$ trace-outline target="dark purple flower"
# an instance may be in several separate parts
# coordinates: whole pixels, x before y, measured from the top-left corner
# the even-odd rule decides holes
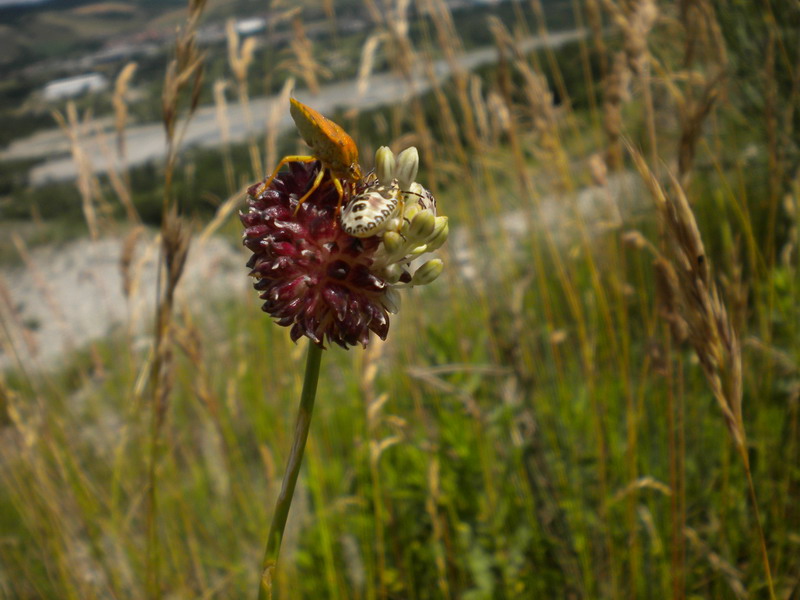
[[[297,210],[297,201],[308,189],[320,169],[320,163],[289,163],[289,170],[278,175],[268,188],[259,192],[260,182],[248,189],[248,212],[239,215],[244,226],[244,244],[254,253],[247,264],[256,280],[254,285],[264,303],[262,309],[273,317],[279,325],[290,327],[293,342],[305,335],[318,344],[333,342],[345,348],[356,344],[367,345],[370,330],[384,340],[389,330],[389,311],[394,305],[388,293],[392,286],[373,267],[375,255],[381,245],[380,237],[361,239],[347,235],[338,224],[336,211],[338,196],[330,176],[326,175],[318,189]]]

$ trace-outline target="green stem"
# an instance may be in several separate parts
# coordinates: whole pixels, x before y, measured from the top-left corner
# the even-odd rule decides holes
[[[309,340],[305,375],[293,441],[280,493],[273,514],[264,556],[258,596],[258,600],[271,600],[273,577],[277,563],[281,544],[304,452],[313,410],[319,374],[322,352],[322,348]]]
[[[764,531],[762,525],[755,488],[750,467],[749,458],[747,451],[746,443],[742,441],[737,443],[737,449],[743,462],[749,490],[750,498],[753,506],[754,514],[761,552],[767,587],[770,600],[776,600],[771,570]]]

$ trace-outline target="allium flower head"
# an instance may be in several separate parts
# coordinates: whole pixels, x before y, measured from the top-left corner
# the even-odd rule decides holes
[[[321,168],[319,163],[289,163],[289,170],[278,175],[267,188],[257,184],[248,189],[248,211],[240,215],[244,228],[244,245],[254,253],[247,264],[263,303],[262,309],[273,317],[279,325],[290,327],[293,342],[305,335],[321,346],[328,340],[345,348],[355,344],[368,345],[370,330],[384,340],[389,331],[389,314],[398,311],[399,299],[396,288],[430,283],[442,272],[442,262],[435,258],[414,270],[412,261],[418,256],[441,246],[447,236],[447,218],[435,216],[435,201],[428,191],[407,178],[416,176],[417,152],[398,165],[388,149],[380,149],[379,154],[383,163],[379,170],[384,177],[393,180],[404,177],[405,218],[371,237],[353,238],[342,229],[337,211],[338,195],[332,179],[327,174],[321,184],[298,208],[298,199],[306,193]],[[373,174],[356,182],[353,199],[382,182]]]

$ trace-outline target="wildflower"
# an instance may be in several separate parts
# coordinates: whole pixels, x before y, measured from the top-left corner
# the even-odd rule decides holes
[[[405,202],[402,220],[370,237],[352,237],[342,229],[337,211],[339,196],[335,182],[328,171],[314,191],[298,206],[298,202],[315,182],[321,168],[321,163],[288,162],[289,170],[278,174],[267,187],[259,183],[248,190],[249,210],[240,215],[245,228],[244,244],[254,253],[247,264],[255,281],[254,285],[264,303],[262,309],[273,317],[279,325],[291,327],[290,335],[293,342],[305,335],[321,347],[328,340],[346,348],[355,344],[367,345],[370,331],[385,340],[390,326],[389,315],[399,308],[397,288],[430,283],[441,273],[443,266],[440,259],[429,260],[418,268],[412,267],[415,258],[442,245],[447,237],[447,218],[435,216],[435,201],[430,193],[413,180],[417,173],[418,155],[415,149],[406,150],[397,160],[386,147],[379,150],[379,171],[384,178],[398,181]],[[367,192],[381,182],[375,174],[355,182],[354,197]]]

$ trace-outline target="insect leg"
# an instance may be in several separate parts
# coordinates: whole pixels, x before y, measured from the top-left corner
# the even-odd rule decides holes
[[[294,214],[297,214],[301,205],[320,185],[324,175],[326,168],[325,167],[321,167],[318,174],[315,179],[311,186],[308,190],[299,200],[296,208]],[[339,182],[335,179],[333,179],[335,183]]]
[[[333,182],[338,194],[338,199],[336,211],[336,215],[340,214],[343,199],[344,195],[344,191],[342,187],[341,182],[338,178],[333,178]]]
[[[256,192],[256,196],[260,196],[270,185],[277,175],[282,167],[290,162],[312,162],[318,159],[312,156],[304,156],[290,155],[282,158],[268,179],[260,186]]]

